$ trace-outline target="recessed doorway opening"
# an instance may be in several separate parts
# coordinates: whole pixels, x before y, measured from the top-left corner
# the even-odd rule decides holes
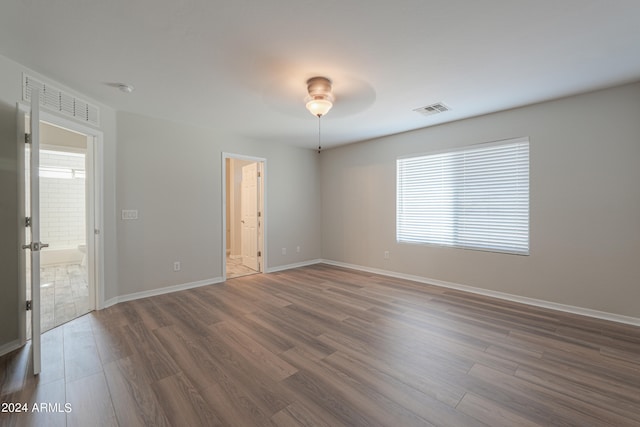
[[[264,272],[265,257],[264,251],[265,207],[264,187],[265,177],[265,160],[262,159],[223,153],[224,189],[223,193],[224,215],[224,255],[223,270],[226,279],[234,278]]]
[[[40,317],[42,333],[96,309],[96,285],[92,269],[96,263],[89,257],[95,252],[90,250],[94,235],[93,220],[90,216],[92,211],[89,207],[94,200],[93,186],[94,178],[94,137],[40,121],[39,178],[39,211],[41,240],[49,245],[40,255]],[[27,311],[26,336],[31,336],[31,315]],[[31,300],[30,280],[26,280],[26,299]],[[26,276],[34,274],[27,259]],[[29,201],[29,186],[25,186],[25,201]],[[30,165],[25,160],[25,170],[28,176]],[[27,241],[29,231],[27,226],[25,230]],[[26,212],[31,210],[25,205]]]

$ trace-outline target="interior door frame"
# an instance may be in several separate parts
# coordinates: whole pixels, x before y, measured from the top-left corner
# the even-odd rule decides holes
[[[104,228],[103,214],[103,143],[104,137],[103,132],[78,122],[61,117],[41,108],[39,114],[40,121],[72,131],[87,135],[87,156],[91,158],[93,173],[87,175],[87,186],[92,189],[92,200],[87,200],[87,222],[86,226],[88,231],[87,242],[88,274],[92,276],[95,290],[94,305],[97,310],[104,308],[104,240],[101,233]],[[26,316],[24,312],[26,301],[25,250],[20,249],[19,258],[19,306],[20,310],[19,333],[20,346],[24,345],[27,341],[26,332]],[[19,196],[18,216],[20,231],[20,248],[24,243],[24,220],[25,216],[24,191],[24,154],[18,154]],[[18,124],[18,143],[23,143],[19,148],[19,153],[24,153],[24,139],[19,135],[24,135],[25,131],[24,125]],[[28,103],[19,102],[17,105],[18,113],[29,115],[30,108]]]
[[[223,280],[227,281],[226,264],[226,253],[227,241],[226,237],[227,223],[227,204],[226,200],[227,196],[227,166],[227,159],[232,159],[243,160],[258,163],[258,169],[261,175],[260,186],[258,192],[260,199],[259,208],[261,212],[261,216],[259,220],[260,226],[258,234],[258,248],[261,252],[262,261],[260,264],[260,273],[267,271],[268,260],[267,241],[267,235],[266,231],[267,227],[267,194],[266,190],[267,174],[267,159],[263,158],[225,152],[222,152],[221,161],[222,166],[221,170],[222,184],[221,199],[222,211],[222,248],[221,252],[222,256],[222,276]]]

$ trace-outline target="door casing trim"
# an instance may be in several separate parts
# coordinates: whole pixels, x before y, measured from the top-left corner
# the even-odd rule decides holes
[[[103,171],[103,147],[104,135],[102,131],[62,117],[41,108],[40,113],[40,121],[59,127],[86,135],[88,139],[87,144],[87,154],[92,153],[93,182],[91,186],[93,195],[91,202],[87,204],[88,217],[94,220],[86,224],[89,232],[93,231],[93,245],[88,245],[88,258],[92,261],[93,267],[88,270],[93,276],[95,291],[95,298],[94,305],[97,310],[104,308],[105,295],[104,284],[104,240],[102,236],[104,225],[103,215],[104,209],[103,190],[104,186]],[[23,222],[25,217],[24,206],[25,183],[24,178],[24,149],[23,136],[26,130],[23,123],[18,123],[17,133],[18,153],[18,225],[20,231],[23,227]],[[19,313],[23,313],[26,301],[25,255],[24,250],[19,249]],[[22,347],[26,342],[26,316],[19,315],[19,342]],[[22,102],[17,102],[16,116],[22,113],[29,115],[29,105]],[[19,232],[19,248],[24,242],[24,233]],[[15,121],[19,122],[17,116]]]

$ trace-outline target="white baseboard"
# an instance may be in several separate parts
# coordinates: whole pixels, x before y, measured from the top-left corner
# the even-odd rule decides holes
[[[325,262],[320,259],[313,259],[315,260],[310,260],[286,265],[267,268],[265,272],[268,273],[272,273],[296,268],[303,267],[320,263]]]
[[[193,288],[225,282],[223,277],[218,277],[212,279],[183,284],[175,285],[162,288],[128,294],[119,296],[104,301],[104,309],[119,303],[148,297],[170,293]],[[318,259],[298,263],[275,267],[266,269],[265,273],[271,273],[316,264],[322,261],[319,259]]]
[[[159,295],[170,293],[193,288],[225,282],[223,276],[211,279],[183,284],[175,285],[162,288],[122,295],[104,301],[103,309],[119,303]],[[298,263],[274,267],[266,269],[266,273],[271,273],[320,263],[323,260],[317,259]]]
[[[640,326],[640,318],[627,316],[585,308],[568,305],[526,297],[495,291],[434,279],[368,267],[324,259],[319,261],[329,265],[347,268],[402,279],[453,289],[459,290],[500,299],[563,312],[569,313],[631,325]]]
[[[11,352],[21,347],[22,345],[19,339],[17,339],[0,346],[0,356],[2,356]]]
[[[106,300],[104,304],[104,308],[112,306],[118,303],[165,294],[214,284],[221,283],[225,280],[221,277],[215,278],[171,286],[123,295]]]
[[[496,291],[434,279],[374,268],[325,259],[315,259],[297,263],[267,268],[265,273],[272,273],[322,263],[335,266],[418,282],[436,286],[464,291],[472,293],[543,308],[626,324],[640,326],[640,318],[627,316],[580,307],[563,304]],[[128,301],[219,283],[225,280],[221,277],[177,285],[119,296],[105,301],[104,308],[109,307],[118,303]],[[0,356],[20,347],[19,342],[15,341],[0,347]],[[4,351],[5,347],[9,349]]]

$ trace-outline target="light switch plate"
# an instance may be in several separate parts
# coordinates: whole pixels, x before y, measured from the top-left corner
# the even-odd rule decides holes
[[[138,218],[138,211],[136,210],[122,210],[121,214],[122,220],[137,220]]]

